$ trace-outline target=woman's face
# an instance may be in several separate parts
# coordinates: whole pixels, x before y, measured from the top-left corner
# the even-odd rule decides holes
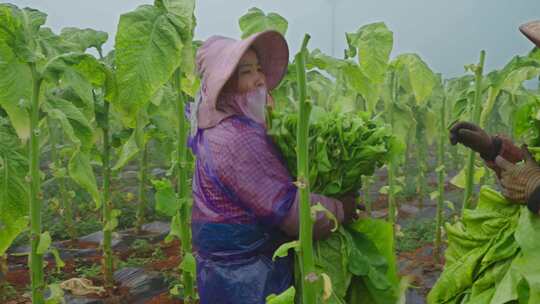
[[[239,62],[237,71],[238,75],[238,84],[237,89],[239,93],[245,93],[253,90],[259,87],[266,85],[266,79],[263,73],[256,54],[253,50],[249,49],[242,57]]]

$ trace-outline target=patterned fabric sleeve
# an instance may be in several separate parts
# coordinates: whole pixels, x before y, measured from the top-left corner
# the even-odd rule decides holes
[[[258,129],[242,123],[225,127],[221,136],[215,134],[209,138],[210,148],[214,156],[214,165],[218,171],[219,178],[227,188],[231,190],[243,208],[250,210],[258,220],[271,225],[277,225],[288,234],[297,234],[298,229],[297,190],[289,173],[263,129]],[[343,212],[340,202],[326,197],[312,194],[312,203],[320,202],[336,215],[339,221],[343,220]],[[315,225],[315,230],[328,230],[332,228],[329,220],[319,213]]]

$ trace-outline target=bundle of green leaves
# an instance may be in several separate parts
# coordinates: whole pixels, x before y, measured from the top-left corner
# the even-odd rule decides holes
[[[361,186],[361,176],[367,176],[372,175],[375,169],[383,165],[387,159],[391,136],[390,130],[377,119],[371,119],[368,113],[360,112],[349,112],[327,111],[318,107],[314,107],[311,114],[309,132],[309,164],[310,170],[309,179],[312,192],[334,197],[339,197],[350,192],[359,190]],[[296,177],[297,169],[296,137],[298,117],[296,112],[272,112],[271,117],[271,126],[269,132],[280,149],[283,156],[291,173]]]
[[[486,303],[493,304],[516,303],[540,303],[540,241],[540,218],[532,214],[526,207],[510,203],[496,191],[484,186],[481,190],[477,206],[474,210],[466,210],[462,220],[454,224],[446,224],[449,246],[446,252],[446,263],[444,271],[428,296],[428,304],[447,303]]]
[[[393,248],[393,232],[392,225],[386,221],[373,219],[362,219],[346,227],[342,227],[328,238],[315,243],[316,266],[319,272],[325,274],[330,281],[331,290],[325,290],[326,298],[324,303],[335,304],[395,304],[400,297],[400,281],[397,274],[396,261]]]

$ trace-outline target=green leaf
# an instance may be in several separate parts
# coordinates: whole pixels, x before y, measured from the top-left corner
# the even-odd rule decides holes
[[[453,202],[445,200],[444,203],[445,206],[452,211],[455,211],[455,207]]]
[[[522,279],[520,274],[513,267],[514,263],[519,262],[520,258],[515,258],[510,268],[498,283],[496,287],[494,295],[489,303],[492,304],[501,304],[510,303],[515,300],[518,300],[518,292],[517,288],[520,280]]]
[[[45,299],[45,304],[57,304],[64,303],[64,292],[60,286],[59,284],[49,284],[48,287],[50,292],[49,296]]]
[[[336,78],[339,76],[340,70],[343,66],[347,64],[347,62],[341,59],[336,58],[323,53],[320,49],[314,49],[309,55],[306,59],[306,69],[310,70],[311,69],[316,68],[327,71],[331,75]],[[290,67],[288,73],[292,73]]]
[[[198,91],[200,87],[200,78],[197,77],[193,74],[189,74],[188,76],[181,79],[181,83],[182,91],[192,97],[195,98],[196,94]]]
[[[152,180],[153,185],[156,190],[155,197],[156,205],[155,207],[157,211],[168,216],[173,216],[176,214],[180,207],[176,198],[176,195],[172,187],[170,180],[166,179],[160,180]]]
[[[392,64],[395,65],[398,70],[403,72],[400,76],[400,85],[406,85],[410,87],[415,98],[417,106],[421,106],[424,105],[432,94],[438,80],[436,76],[424,61],[416,54],[402,54],[395,58]]]
[[[113,209],[112,211],[111,209],[111,220],[108,222],[106,222],[103,229],[109,231],[113,231],[117,228],[118,224],[118,218],[121,214],[121,210],[117,209]]]
[[[49,28],[40,28],[36,39],[38,44],[41,55],[43,59],[47,58],[51,58],[58,55],[69,52],[77,50],[76,46],[71,44],[64,41]]]
[[[83,52],[92,47],[96,49],[101,51],[102,44],[105,44],[108,39],[108,34],[105,32],[87,28],[88,29],[82,29],[71,27],[67,27],[62,29],[60,36],[61,39],[71,44],[81,52]]]
[[[24,141],[28,139],[30,134],[30,129],[29,114],[24,108],[20,107],[20,101],[23,100],[27,103],[30,103],[30,99],[32,92],[32,78],[29,66],[25,63],[20,61],[9,47],[0,41],[0,69],[3,73],[0,73],[0,107],[4,109],[7,113],[9,118],[19,137]]]
[[[487,187],[482,187],[476,208],[472,210],[466,210],[461,221],[454,224],[447,224],[446,228],[449,246],[446,252],[446,266],[438,281],[428,295],[428,303],[452,303],[459,300],[464,294],[468,294],[468,303],[505,303],[518,299],[520,293],[521,278],[525,271],[517,265],[525,265],[526,261],[520,257],[522,254],[516,241],[516,226],[523,218],[523,212],[526,208],[515,205],[506,200],[502,195]],[[537,263],[533,262],[524,267],[538,273]],[[530,260],[537,261],[538,256]]]
[[[80,109],[67,100],[53,98],[49,98],[43,106],[43,110],[52,118],[58,120],[61,124],[64,132],[70,140],[78,145],[82,145],[86,150],[91,148],[93,145],[93,129],[89,122]]]
[[[374,243],[378,250],[385,258],[388,265],[388,269],[386,273],[387,277],[393,284],[397,284],[398,280],[397,269],[396,265],[397,265],[396,257],[394,253],[394,237],[392,224],[384,220],[372,219],[363,219],[354,222],[350,227],[356,231],[363,233],[370,241]]]
[[[315,262],[318,272],[326,274],[329,278],[331,283],[331,288],[324,288],[332,291],[327,303],[358,303],[350,300],[351,293],[370,303],[395,303],[399,295],[399,281],[395,264],[395,258],[393,250],[393,230],[392,225],[383,221],[373,220],[360,220],[344,228],[342,226],[337,232],[330,235],[327,239],[318,241],[314,244],[316,256]],[[360,280],[364,288],[361,292],[355,288]]]
[[[349,271],[355,275],[358,276],[366,276],[369,274],[370,268],[369,262],[369,258],[363,254],[361,250],[352,250],[349,259]]]
[[[295,294],[296,296],[296,290],[294,286],[292,286],[280,294],[279,295],[273,294],[268,295],[266,299],[266,304],[294,304]]]
[[[536,47],[535,47],[529,52],[528,57],[531,59],[538,61],[540,64],[540,48]]]
[[[141,5],[134,11],[121,15],[116,38],[116,49],[115,58],[117,69],[117,85],[118,91],[117,102],[124,115],[122,116],[124,123],[131,127],[135,125],[136,114],[140,107],[148,102],[158,89],[168,81],[177,67],[181,64],[183,44],[181,34],[189,32],[190,28],[181,18],[156,7],[147,5]]]
[[[525,256],[540,257],[540,244],[538,241],[537,237],[540,233],[540,218],[536,215],[530,212],[529,212],[523,207],[515,235],[516,242],[518,243]]]
[[[79,146],[81,145],[80,139],[75,135],[75,131],[69,121],[65,114],[60,110],[52,108],[47,108],[49,107],[45,106],[44,109],[50,119],[58,121],[62,127],[62,129],[64,133],[70,141]]]
[[[51,237],[48,231],[42,233],[39,239],[39,242],[36,253],[39,255],[43,255],[48,252],[50,246],[52,242]]]
[[[279,246],[274,253],[274,254],[272,258],[274,262],[277,257],[281,258],[286,257],[289,253],[289,249],[293,249],[298,252],[300,248],[300,244],[298,240],[294,241],[287,242]]]
[[[26,157],[18,150],[19,142],[16,136],[6,131],[5,127],[0,124],[0,140],[3,144],[0,147],[0,255],[3,255],[18,235],[28,228],[28,212],[29,193],[28,184],[25,180],[25,177],[28,172],[28,166]]]
[[[21,61],[26,63],[35,62],[40,58],[37,47],[36,41],[38,36],[38,32],[41,26],[45,23],[47,15],[35,9],[28,8],[20,9],[14,5],[10,4],[0,4],[0,23],[3,27],[0,27],[0,44],[6,44]]]
[[[121,149],[120,155],[118,160],[114,167],[112,169],[113,171],[117,171],[121,169],[131,160],[138,154],[139,150],[138,145],[137,147],[136,136],[135,131],[133,131],[131,135],[127,141],[124,144]]]
[[[464,168],[455,176],[451,179],[450,183],[451,183],[457,187],[463,189],[465,189],[466,177],[466,169]],[[476,167],[475,165],[474,170],[473,184],[478,184],[481,180],[485,173],[485,168],[483,167]]]
[[[76,151],[72,156],[69,162],[68,167],[70,177],[78,184],[90,194],[95,203],[98,209],[101,205],[101,197],[97,187],[95,176],[92,167],[90,163],[90,158],[88,154],[80,151]]]
[[[88,118],[94,116],[94,101],[93,86],[102,87],[107,79],[105,67],[92,56],[88,54],[80,53],[65,53],[57,56],[49,60],[44,68],[43,74],[45,78],[54,83],[60,83],[63,88],[71,88],[84,103],[85,114]]]
[[[266,15],[261,9],[255,7],[248,10],[248,12],[239,19],[239,25],[242,32],[242,39],[259,32],[261,32],[269,30],[273,30],[285,35],[288,27],[288,23],[286,19],[276,13],[270,13]]]
[[[375,108],[378,101],[382,89],[382,85],[377,83],[373,83],[364,73],[357,65],[349,62],[343,66],[343,73],[348,82],[350,86],[360,94],[366,100],[367,106],[367,111],[371,113]]]
[[[388,195],[389,193],[389,189],[390,189],[389,185],[385,185],[379,189],[379,193],[381,194]],[[395,195],[399,193],[403,190],[401,185],[394,185],[394,191],[393,189],[394,195]]]
[[[165,237],[165,242],[168,243],[174,240],[174,238],[180,239],[181,233],[181,227],[179,214],[177,214],[171,219],[170,231],[166,238]]]
[[[440,137],[438,125],[439,125],[439,119],[437,115],[433,110],[428,108],[425,112],[424,118],[424,122],[425,138],[426,138],[429,145],[432,145],[437,137]]]
[[[399,152],[402,156],[406,148],[406,141],[409,136],[414,137],[416,132],[417,124],[415,113],[412,108],[407,104],[408,96],[402,94],[398,100],[398,104],[393,104],[393,132],[400,146],[401,151]]]
[[[191,25],[194,21],[195,0],[155,0],[155,6],[164,8],[166,11],[179,17],[187,23]]]
[[[193,274],[196,273],[196,262],[194,257],[193,254],[189,253],[185,253],[183,257],[183,259],[180,265],[180,269],[181,269],[186,272]]]
[[[175,284],[169,291],[171,295],[175,296],[179,296],[180,295],[180,291],[182,287],[180,284]]]
[[[316,259],[315,258],[316,269],[318,269],[320,273],[324,273],[329,277],[332,284],[332,290],[331,299],[336,299],[334,298],[342,299],[346,296],[348,287],[351,281],[352,275],[348,270],[349,264],[349,253],[352,242],[347,232],[344,228],[340,228],[337,233],[332,233],[328,238],[315,242],[314,246]],[[341,303],[339,299],[337,303]]]
[[[516,94],[521,87],[524,81],[532,79],[536,77],[540,74],[540,67],[536,66],[526,66],[513,71],[512,71],[502,83],[501,89],[506,91],[512,94]]]
[[[395,258],[391,252],[391,260],[387,259],[380,250],[373,241],[368,238],[366,233],[360,233],[355,230],[350,230],[353,240],[354,246],[351,252],[349,270],[362,278],[369,298],[373,299],[371,303],[395,303],[398,297],[399,289],[399,281],[396,275],[395,264]],[[378,239],[376,243],[381,243]]]
[[[55,265],[57,272],[60,272],[63,267],[65,267],[65,263],[61,258],[58,249],[54,248],[51,248],[51,253],[53,254],[55,262]]]
[[[389,59],[393,46],[393,33],[387,28],[386,24],[381,22],[364,25],[355,33],[347,33],[346,36],[349,47],[349,51],[354,50],[350,55],[354,56],[357,55],[359,64],[362,72],[372,83],[377,84],[383,83]]]
[[[13,219],[6,219],[7,213],[0,219],[0,254],[5,254],[7,250],[18,235],[25,231],[28,227],[29,222],[28,217],[20,217]]]
[[[483,106],[481,114],[480,123],[481,126],[485,126],[490,115],[495,105],[495,103],[503,87],[510,92],[514,92],[521,86],[522,82],[533,77],[539,73],[540,63],[525,57],[516,56],[500,71],[497,70],[492,72],[487,75],[488,84],[489,86],[487,99]]]

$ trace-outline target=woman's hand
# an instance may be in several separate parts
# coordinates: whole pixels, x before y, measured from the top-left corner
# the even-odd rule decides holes
[[[456,122],[450,130],[450,140],[452,145],[460,143],[477,152],[486,160],[493,160],[497,156],[500,149],[500,143],[497,142],[496,138],[490,136],[481,128],[473,123],[465,122]]]
[[[522,149],[525,160],[524,164],[514,164],[499,156],[496,157],[495,161],[498,166],[502,169],[500,179],[501,186],[503,187],[503,194],[509,199],[515,202],[523,203],[528,202],[532,195],[540,186],[540,167],[536,162],[525,145]]]

